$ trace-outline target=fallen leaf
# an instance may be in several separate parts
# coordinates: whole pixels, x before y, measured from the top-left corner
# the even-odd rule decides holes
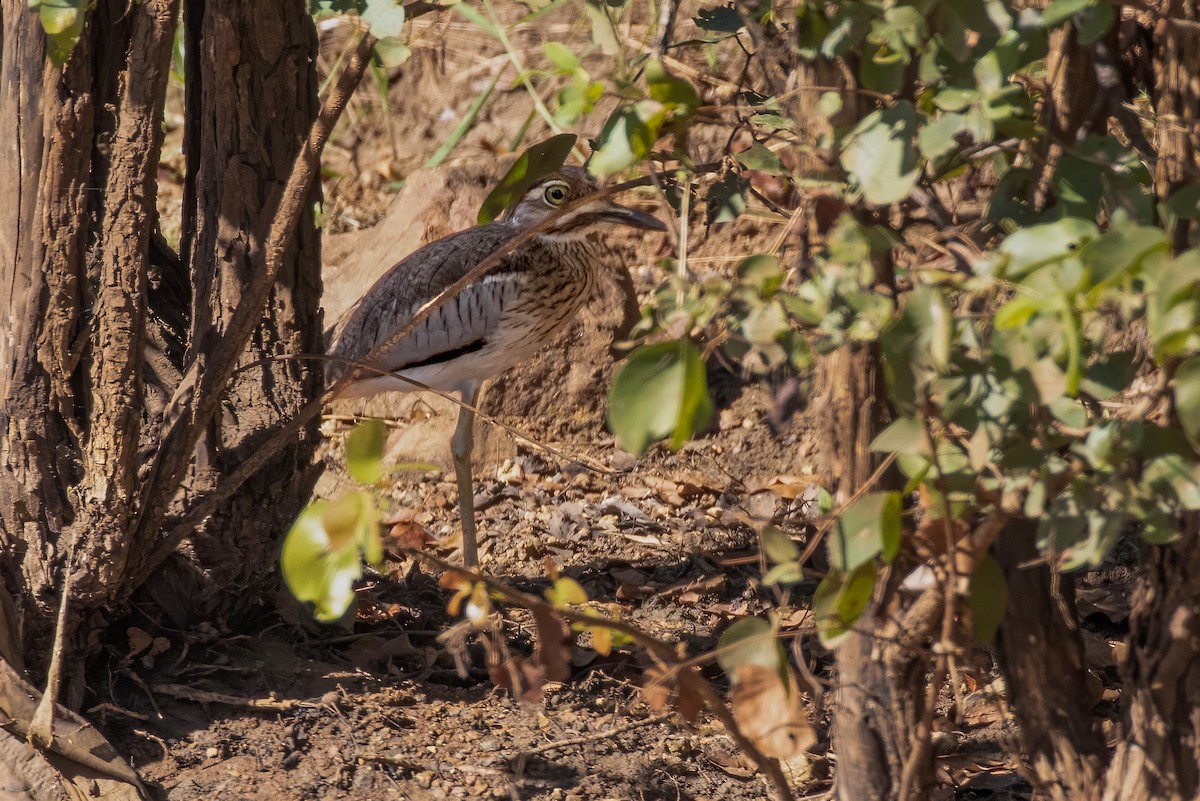
[[[653,665],[646,669],[645,674],[647,681],[642,687],[641,692],[643,699],[652,710],[661,711],[666,708],[671,696],[674,684],[673,675],[664,668],[657,665]]]
[[[497,479],[502,482],[509,485],[518,485],[524,483],[526,478],[525,470],[521,463],[510,460],[506,460],[497,471]]]
[[[736,667],[732,675],[731,706],[742,732],[766,756],[786,760],[811,748],[817,741],[816,733],[804,713],[796,687],[798,683],[795,676],[789,674],[790,681],[786,682],[777,669],[746,661]]]
[[[505,690],[514,698],[537,704],[542,700],[542,691],[545,684],[544,668],[519,657],[511,657],[506,660],[494,662],[489,660],[488,670],[489,676],[495,686]]]
[[[127,629],[127,636],[129,644],[129,649],[128,656],[132,657],[137,655],[148,648],[153,643],[153,639],[149,633],[142,629],[137,627],[131,627]]]
[[[774,475],[761,488],[774,493],[787,500],[793,500],[804,495],[807,490],[817,482],[815,476],[805,476],[786,474]]]
[[[755,764],[746,755],[739,753],[733,754],[725,752],[711,752],[706,754],[706,759],[726,774],[739,779],[748,779],[754,776],[756,769]]]
[[[388,537],[393,548],[397,550],[423,550],[430,540],[428,533],[423,525],[411,520],[394,523],[389,531]]]

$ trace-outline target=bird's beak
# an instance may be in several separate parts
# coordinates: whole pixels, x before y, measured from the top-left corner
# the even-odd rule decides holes
[[[667,231],[667,226],[657,218],[652,215],[608,200],[601,214],[615,223],[621,224],[640,229],[663,231]]]

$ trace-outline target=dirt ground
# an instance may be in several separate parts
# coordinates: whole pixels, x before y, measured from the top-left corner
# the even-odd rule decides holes
[[[710,715],[691,723],[649,706],[642,698],[646,660],[633,648],[601,656],[583,641],[572,650],[570,679],[548,686],[541,704],[511,699],[490,680],[481,645],[447,636],[456,621],[445,610],[450,593],[409,560],[392,556],[382,572],[366,576],[356,613],[340,625],[319,627],[281,593],[277,610],[192,631],[145,631],[136,614],[111,644],[111,677],[90,687],[95,703],[87,714],[172,801],[199,799],[651,799],[699,801],[767,797],[767,785]],[[628,326],[632,306],[615,280],[568,333],[531,362],[494,382],[485,399],[475,471],[484,571],[536,594],[547,586],[547,560],[629,621],[695,655],[711,651],[721,630],[740,616],[760,612],[773,598],[763,587],[753,521],[772,520],[804,541],[823,467],[810,416],[817,399],[786,417],[778,399],[787,377],[747,380],[714,361],[711,381],[718,412],[710,429],[675,455],[658,446],[641,459],[619,451],[603,423],[614,341]],[[411,60],[391,78],[389,124],[374,90],[362,89],[326,156],[325,211],[327,324],[391,264],[423,242],[471,224],[479,202],[504,166],[496,157],[528,118],[530,103],[504,50],[459,16],[417,20]],[[1031,795],[1005,751],[1014,732],[987,654],[980,652],[961,678],[963,706],[939,722],[941,799],[1027,799]],[[445,465],[455,406],[439,398],[399,396],[331,410],[324,427],[331,436],[319,493],[332,494],[346,481],[338,452],[339,434],[361,412],[388,416],[391,459]],[[459,528],[452,471],[412,470],[393,488],[389,517],[397,543],[418,541],[451,560],[458,559]],[[1125,623],[1118,575],[1085,580],[1079,597],[1087,616],[1100,717],[1110,714],[1116,697],[1114,647]],[[694,232],[691,267],[697,274],[723,270],[777,239],[782,221],[759,211],[733,225]],[[785,766],[797,797],[826,798],[837,757],[828,753],[827,712],[811,698],[820,741],[812,753]],[[576,12],[551,14],[512,32],[514,48],[529,65],[538,65],[543,40],[587,42],[589,33]],[[671,237],[656,235],[628,242],[632,287],[642,301],[663,277],[656,260],[673,250]],[[437,169],[421,169],[495,75],[504,75],[469,132]],[[830,658],[813,636],[802,637],[799,656],[830,690]],[[805,631],[814,577],[791,593],[785,625]],[[502,633],[514,652],[530,652],[533,623],[515,611]],[[647,194],[626,199],[663,217],[670,209]],[[607,110],[604,104],[577,127],[594,136]],[[325,67],[337,59],[337,31],[326,31]],[[704,671],[724,688],[720,672],[709,660]],[[536,119],[527,142],[546,131]]]

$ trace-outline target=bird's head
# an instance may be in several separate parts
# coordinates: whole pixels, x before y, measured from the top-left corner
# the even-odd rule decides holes
[[[666,226],[654,216],[616,203],[606,196],[597,195],[597,186],[594,180],[578,167],[564,167],[560,170],[534,182],[519,201],[512,206],[506,216],[507,222],[522,229],[534,227],[554,216],[545,231],[545,235],[560,236],[579,233],[597,226],[609,224],[624,225],[640,229],[666,231]]]

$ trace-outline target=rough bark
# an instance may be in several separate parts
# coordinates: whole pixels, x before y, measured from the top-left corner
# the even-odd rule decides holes
[[[7,157],[0,160],[0,177],[10,189],[0,200],[0,281],[5,287],[0,312],[8,327],[0,345],[0,393],[7,399],[0,416],[0,558],[26,652],[44,657],[68,552],[88,568],[74,587],[79,617],[103,604],[122,580],[128,542],[122,536],[136,479],[142,393],[141,350],[145,343],[149,241],[155,218],[155,175],[161,142],[160,120],[177,5],[171,0],[148,1],[129,8],[115,1],[97,4],[72,55],[62,70],[49,64],[38,17],[17,1],[3,5],[4,45],[0,60],[0,116],[15,121],[15,136],[3,138]]]
[[[1200,533],[1200,516],[1191,513],[1186,521],[1180,543],[1151,550],[1131,611],[1128,657],[1122,669],[1123,689],[1127,698],[1123,734],[1106,777],[1103,801],[1190,801],[1200,797],[1200,549],[1195,546]]]
[[[1196,26],[1200,26],[1200,4],[1195,0],[1163,0],[1159,4],[1160,16],[1155,25],[1153,59],[1156,123],[1154,130],[1154,144],[1158,156],[1154,175],[1156,196],[1165,200],[1181,187],[1200,182],[1200,35]],[[1189,246],[1191,221],[1181,220],[1176,227],[1174,245],[1177,251]]]
[[[262,236],[268,228],[293,165],[319,107],[314,69],[316,34],[303,2],[246,4],[235,0],[196,0],[185,5],[188,69],[185,151],[188,159],[182,250],[194,291],[187,363],[203,365],[215,337],[226,330],[254,270],[262,261]],[[321,365],[308,360],[272,361],[281,354],[313,354],[321,352],[319,242],[311,211],[300,222],[262,320],[243,358],[218,416],[199,445],[190,484],[193,491],[210,488],[215,477],[230,472],[321,389]],[[279,538],[307,498],[314,477],[310,462],[316,438],[315,423],[307,427],[299,443],[282,454],[201,531],[192,536],[149,584],[150,591],[177,622],[236,610],[247,601],[257,599],[273,577]]]
[[[927,645],[928,632],[902,639],[890,622],[902,612],[879,594],[860,619],[855,631],[837,647],[837,702],[833,718],[833,740],[840,767],[836,777],[836,796],[845,801],[864,799],[922,798],[934,780],[932,759],[917,752],[912,733],[921,731],[926,715],[926,674],[929,668],[922,646]],[[885,385],[879,370],[878,355],[870,348],[853,349],[842,349],[825,358],[820,365],[820,400],[818,406],[822,411],[822,451],[826,466],[833,478],[838,502],[844,503],[869,481],[880,462],[869,446],[889,418]],[[902,791],[907,767],[907,792]],[[882,483],[872,489],[887,488]]]
[[[3,0],[3,50],[0,54],[0,118],[14,122],[1,139],[0,182],[6,189],[0,196],[0,314],[8,329],[0,340],[0,453],[0,555],[5,581],[14,597],[22,637],[43,640],[53,616],[53,586],[60,557],[59,538],[75,516],[67,489],[77,472],[71,456],[77,451],[79,435],[71,377],[81,305],[79,284],[83,270],[85,190],[90,172],[90,149],[81,143],[92,140],[92,99],[84,56],[61,72],[45,69],[45,39],[35,17],[20,0]]]
[[[1022,521],[1011,524],[995,545],[996,558],[1004,570],[1008,589],[1008,601],[999,635],[999,662],[1007,683],[1010,703],[1020,728],[1020,745],[1028,779],[1051,801],[1068,801],[1091,798],[1106,756],[1105,742],[1094,724],[1091,709],[1096,699],[1089,697],[1089,683],[1074,601],[1074,585],[1069,575],[1054,576],[1048,566],[1041,564],[1023,567],[1040,556],[1036,546],[1036,524]]]

